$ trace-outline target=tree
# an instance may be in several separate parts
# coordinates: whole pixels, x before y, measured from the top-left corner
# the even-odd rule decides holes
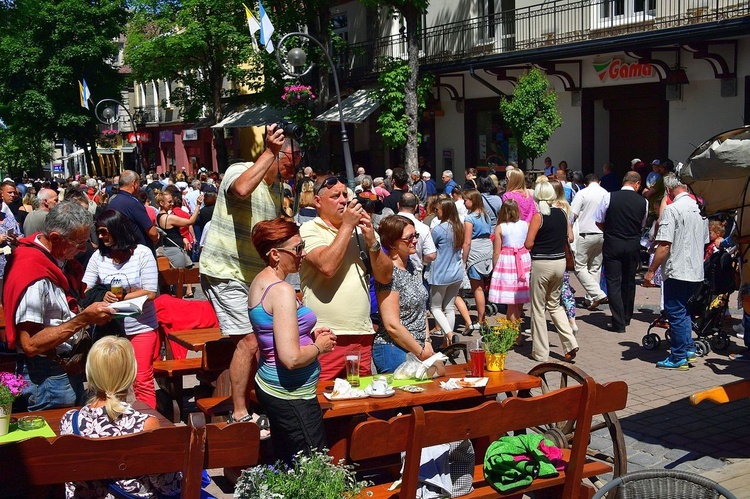
[[[517,140],[520,157],[531,160],[533,168],[534,160],[546,151],[548,141],[553,132],[562,125],[562,120],[556,105],[557,96],[544,74],[538,68],[533,68],[519,78],[512,99],[502,98],[500,108],[503,118]]]
[[[404,88],[404,111],[406,127],[405,164],[407,172],[418,171],[418,149],[419,137],[418,133],[419,109],[418,91],[419,71],[419,15],[425,12],[429,4],[429,0],[363,0],[362,3],[367,6],[384,6],[393,8],[402,14],[406,22],[407,52],[407,64],[408,72]]]
[[[387,146],[392,147],[402,147],[408,144],[410,135],[409,116],[406,112],[406,88],[412,73],[407,62],[399,59],[391,59],[386,66],[386,70],[377,77],[380,87],[376,92],[377,99],[381,103],[382,111],[378,119],[378,130]],[[425,109],[427,98],[434,83],[431,75],[425,75],[419,79],[417,89],[417,101],[418,111]],[[417,145],[421,137],[416,132]]]
[[[97,133],[93,112],[80,107],[78,81],[85,78],[94,98],[118,97],[123,83],[112,63],[117,55],[115,40],[122,31],[127,14],[124,0],[100,0],[96,2],[85,0],[16,0],[0,2],[0,61],[0,115],[8,127],[2,142],[3,151],[8,155],[23,149],[23,160],[5,159],[32,171],[39,169],[48,159],[48,143],[58,138],[69,138],[80,146],[93,145]]]

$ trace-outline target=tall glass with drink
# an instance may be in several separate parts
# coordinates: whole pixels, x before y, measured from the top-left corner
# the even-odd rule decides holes
[[[361,354],[361,347],[358,345],[352,345],[345,354],[345,364],[347,380],[352,387],[359,387],[360,383],[360,375],[359,377]]]
[[[484,373],[485,357],[485,351],[482,347],[481,343],[477,339],[476,343],[470,351],[470,357],[471,377],[482,377]]]
[[[117,297],[118,301],[122,301],[125,296],[125,291],[123,283],[120,278],[114,277],[110,284],[110,291]]]

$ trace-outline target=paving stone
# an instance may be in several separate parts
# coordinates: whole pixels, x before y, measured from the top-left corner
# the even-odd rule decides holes
[[[633,463],[646,468],[650,468],[652,467],[661,460],[661,458],[647,453],[641,452],[637,452],[632,455],[628,454],[628,464]]]

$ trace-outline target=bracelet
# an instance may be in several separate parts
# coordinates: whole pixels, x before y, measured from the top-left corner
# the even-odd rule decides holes
[[[321,351],[319,347],[314,343],[311,345],[314,346],[316,349],[318,353],[317,352],[317,356],[320,356],[322,352]]]

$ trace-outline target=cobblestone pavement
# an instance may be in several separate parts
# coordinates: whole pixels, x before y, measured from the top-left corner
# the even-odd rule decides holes
[[[750,425],[746,424],[750,413],[750,399],[722,405],[705,402],[693,407],[687,398],[695,392],[750,377],[750,362],[729,361],[728,354],[742,349],[742,341],[733,336],[731,345],[724,351],[712,352],[692,363],[689,371],[666,371],[655,368],[655,363],[666,357],[668,344],[663,337],[664,329],[654,329],[662,338],[661,347],[650,351],[643,348],[641,342],[650,322],[658,316],[660,296],[659,289],[638,287],[635,316],[626,333],[615,333],[605,330],[609,319],[608,305],[602,305],[597,312],[579,308],[577,315],[579,351],[574,365],[601,382],[624,380],[629,385],[628,405],[618,415],[625,439],[628,471],[650,468],[685,470],[711,476],[725,484],[728,469],[735,468],[731,477],[750,475]],[[530,336],[526,332],[522,345],[508,355],[506,368],[527,372],[539,363],[530,358],[531,346]],[[611,456],[612,443],[606,428],[592,434],[590,448]],[[551,348],[550,361],[563,364],[559,338],[548,320]],[[213,473],[222,490],[213,485],[210,489],[220,497],[231,497],[231,487]],[[730,333],[732,325],[739,323],[741,312],[736,309],[736,299],[734,294],[730,304],[733,318],[724,326]],[[472,337],[462,336],[460,341],[469,342],[477,337],[476,332]],[[582,290],[575,278],[571,276],[573,287]],[[521,329],[530,328],[527,317]],[[730,487],[740,498],[742,493]],[[740,489],[750,495],[749,488]]]

